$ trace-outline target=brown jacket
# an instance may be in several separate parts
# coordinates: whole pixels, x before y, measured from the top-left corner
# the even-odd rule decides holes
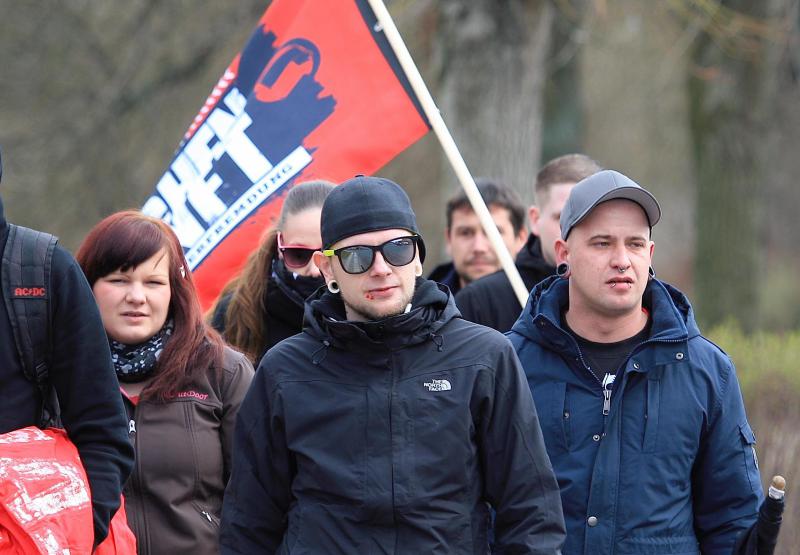
[[[137,452],[134,470],[124,489],[128,522],[136,535],[139,554],[170,554],[215,555],[219,553],[218,532],[223,493],[229,476],[234,425],[237,412],[253,376],[253,367],[244,355],[226,347],[223,368],[218,377],[209,376],[184,391],[178,392],[171,402],[140,401],[136,406],[126,397],[125,402],[130,419],[129,434]]]

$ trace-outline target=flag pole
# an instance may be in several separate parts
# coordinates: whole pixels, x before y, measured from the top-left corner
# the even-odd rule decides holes
[[[507,275],[520,305],[524,307],[527,301],[528,292],[515,265],[511,255],[505,245],[488,209],[481,196],[473,178],[426,85],[389,13],[382,0],[368,0],[380,26],[383,31],[415,93],[451,165],[500,261],[503,269]]]

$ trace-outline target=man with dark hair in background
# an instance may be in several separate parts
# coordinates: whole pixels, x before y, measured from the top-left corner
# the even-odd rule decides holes
[[[446,211],[447,223],[445,234],[447,250],[453,261],[441,264],[432,271],[428,278],[448,286],[453,294],[469,283],[496,271],[501,267],[499,260],[474,211],[465,192],[462,191],[447,203]],[[514,257],[524,243],[526,234],[524,216],[524,206],[514,190],[498,182],[485,178],[476,178],[476,184],[483,200],[487,206],[509,252]]]
[[[516,266],[528,291],[537,283],[555,272],[555,241],[560,238],[559,219],[564,204],[573,186],[578,182],[602,169],[598,163],[583,154],[567,154],[551,160],[541,168],[537,175],[535,186],[535,203],[528,210],[531,232],[524,246],[516,257]],[[522,308],[507,276],[502,269],[468,285],[456,294],[456,303],[464,318],[473,322],[488,326],[502,332],[509,331],[519,315]]]

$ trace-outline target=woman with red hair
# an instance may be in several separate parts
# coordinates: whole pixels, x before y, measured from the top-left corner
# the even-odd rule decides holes
[[[166,223],[134,211],[123,211],[103,219],[90,232],[75,255],[94,292],[108,338],[129,418],[129,435],[136,451],[136,465],[124,491],[129,523],[136,535],[140,553],[192,553],[196,555],[218,553],[218,525],[224,489],[229,476],[233,431],[236,414],[253,375],[253,368],[245,356],[225,346],[219,334],[205,324],[194,286],[178,238]]]

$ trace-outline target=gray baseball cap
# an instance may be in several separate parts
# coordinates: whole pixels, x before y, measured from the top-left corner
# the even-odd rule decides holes
[[[614,199],[626,199],[634,202],[641,206],[647,217],[651,228],[660,220],[661,214],[660,206],[654,196],[625,175],[613,170],[603,170],[588,177],[577,183],[570,193],[560,216],[561,237],[566,240],[571,230],[585,218],[600,203]]]

